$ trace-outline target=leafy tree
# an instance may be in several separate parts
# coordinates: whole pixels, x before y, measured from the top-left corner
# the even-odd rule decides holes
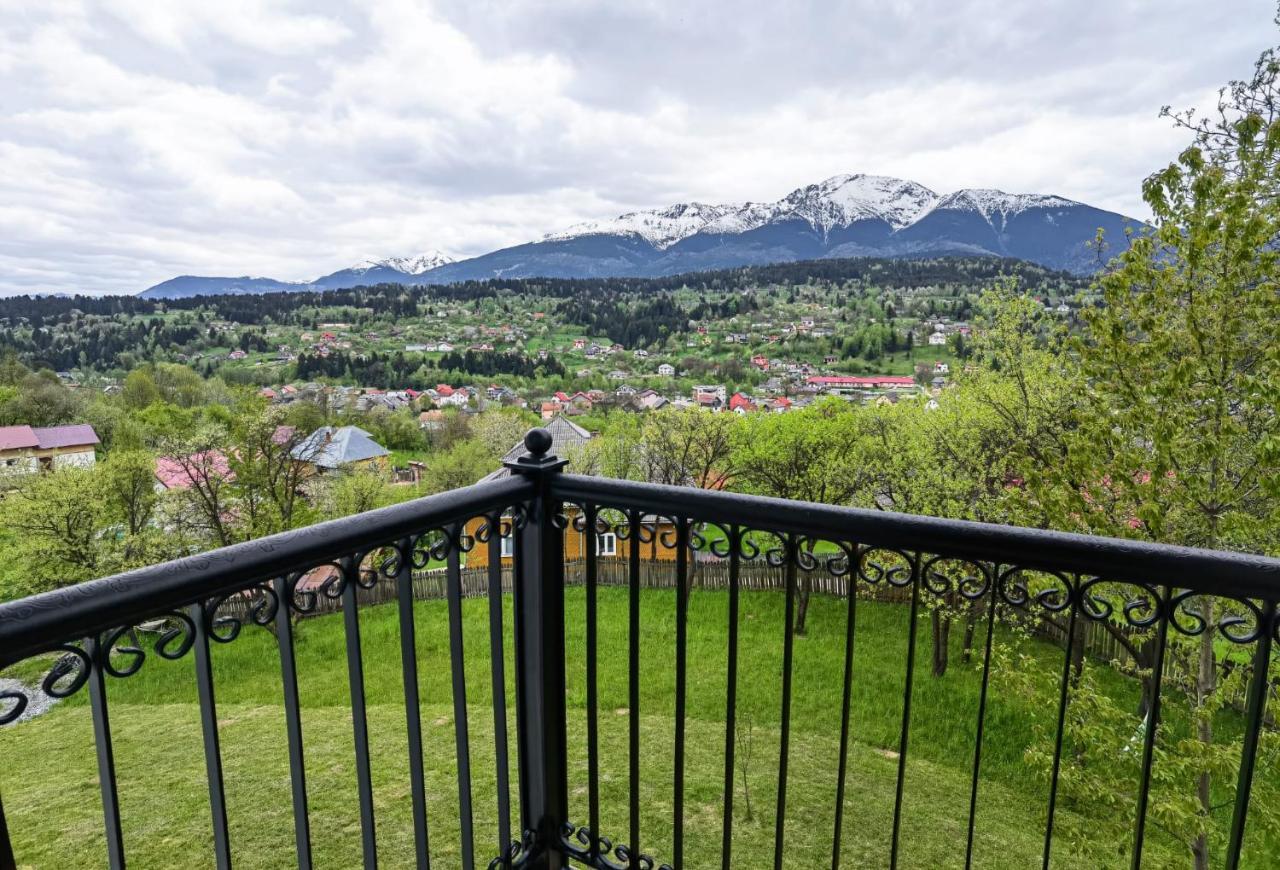
[[[483,443],[476,439],[467,439],[457,443],[446,450],[432,455],[427,463],[423,476],[423,482],[429,492],[441,492],[474,484],[482,477],[496,469],[491,453]]]
[[[809,408],[784,414],[765,414],[754,418],[749,426],[739,430],[734,457],[734,464],[742,482],[750,491],[779,498],[834,504],[848,504],[858,490],[860,478],[854,465],[860,437],[856,414],[844,401],[832,399]],[[798,591],[794,634],[804,635],[809,600],[812,589],[811,572],[804,572]],[[794,561],[788,561],[788,571],[795,571]],[[816,542],[808,541],[811,549]]]
[[[650,482],[702,488],[722,488],[732,481],[735,473],[734,451],[736,432],[741,428],[737,414],[721,413],[708,413],[696,408],[662,410],[648,416],[640,430],[639,451],[645,472],[644,477]]]
[[[17,558],[26,568],[16,588],[6,589],[6,595],[16,597],[80,582],[104,574],[108,564],[99,534],[106,521],[101,477],[92,469],[69,468],[42,474],[27,475],[0,503],[3,526],[13,534]]]
[[[1145,181],[1143,194],[1155,217],[1155,231],[1137,236],[1113,268],[1100,279],[1101,304],[1085,312],[1086,333],[1076,346],[1086,390],[1066,459],[1037,494],[1056,523],[1079,530],[1206,547],[1275,553],[1280,505],[1280,343],[1274,339],[1280,311],[1278,251],[1272,242],[1280,233],[1280,201],[1274,195],[1280,124],[1255,112],[1248,99],[1237,99],[1238,105],[1224,109],[1223,127],[1206,128],[1177,160]],[[1220,670],[1216,623],[1230,605],[1205,596],[1192,605],[1209,626],[1197,640],[1176,643],[1171,653],[1189,658],[1196,676],[1191,698],[1200,743],[1213,746],[1212,715]],[[1198,868],[1207,867],[1215,824],[1211,810],[1212,765],[1205,764],[1194,779],[1200,821],[1183,832]],[[1274,61],[1266,60],[1261,81],[1269,88],[1276,76]]]

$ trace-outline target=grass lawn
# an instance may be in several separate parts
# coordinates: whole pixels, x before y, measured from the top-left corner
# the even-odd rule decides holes
[[[174,664],[151,654],[138,675],[108,682],[127,855],[134,867],[206,866],[211,860],[207,797],[191,656]],[[252,628],[213,654],[233,853],[237,867],[285,867],[292,862],[293,834],[278,658],[272,634]],[[0,731],[0,785],[20,867],[101,866],[106,862],[87,691],[43,717]],[[959,659],[959,631],[953,631],[953,666],[941,680],[928,675],[928,627],[921,620],[905,788],[900,867],[963,866],[980,671]],[[848,867],[887,865],[904,689],[907,607],[859,600],[849,769],[843,832],[843,864]],[[829,865],[840,723],[846,603],[814,596],[807,636],[796,641],[786,836],[788,867]],[[317,867],[356,866],[360,860],[360,834],[342,620],[336,615],[303,621],[297,639],[313,843]],[[751,726],[738,748],[750,747],[751,764],[735,773],[735,867],[771,865],[778,759],[783,602],[777,593],[743,593],[740,620],[739,719]],[[686,867],[719,867],[723,791],[726,593],[697,590],[690,600],[688,653],[689,681],[685,807]],[[1043,839],[1048,788],[1024,767],[1028,713],[1017,700],[992,696],[988,708],[974,867],[1038,866]],[[413,846],[397,613],[388,605],[361,610],[379,852],[383,867],[411,866]],[[663,861],[671,856],[675,627],[673,591],[647,589],[643,594],[641,667],[642,849]],[[438,867],[460,864],[455,747],[445,602],[416,604],[432,859]],[[627,591],[600,589],[600,699],[602,832],[620,842],[628,832]],[[486,601],[464,601],[464,630],[478,861],[482,867],[496,850],[496,797]],[[571,808],[575,821],[587,821],[583,591],[566,591]],[[1066,842],[1055,842],[1055,866],[1090,867],[1128,863],[1103,841],[1076,855]],[[1148,845],[1148,866],[1186,865],[1188,860],[1156,831]],[[1047,644],[1020,641],[1047,675],[1061,672],[1062,651]],[[1079,830],[1090,826],[1084,808],[1059,801],[1059,821]],[[1137,698],[1131,682],[1115,675],[1110,690]],[[506,603],[508,692],[511,696],[510,600]]]

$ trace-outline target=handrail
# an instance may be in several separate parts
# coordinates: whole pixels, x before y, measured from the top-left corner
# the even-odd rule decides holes
[[[430,496],[161,563],[0,604],[0,667],[46,649],[51,642],[90,635],[136,621],[141,616],[185,605],[200,597],[213,597],[326,560],[385,545],[434,526],[465,520],[490,510],[505,509],[530,497],[534,488],[528,480],[515,476]]]
[[[871,546],[925,551],[933,555],[1012,564],[1025,568],[1095,575],[1109,580],[1147,582],[1227,596],[1280,598],[1280,559],[1236,552],[1219,551],[1030,528],[802,502],[766,497],[561,473],[552,479],[552,495],[569,502],[588,502],[607,507],[636,509],[661,515],[836,540],[851,540]]]

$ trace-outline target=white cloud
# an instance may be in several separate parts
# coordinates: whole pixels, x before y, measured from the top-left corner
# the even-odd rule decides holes
[[[968,185],[1056,193],[1139,216],[1141,177],[1173,156],[1183,139],[1156,115],[1161,104],[1204,105],[1228,77],[1242,75],[1271,35],[1265,0],[1247,0],[1230,20],[1192,0],[1169,0],[1158,17],[1138,0],[1012,4],[990,0],[832,0],[805,4],[484,0],[333,2],[78,0],[0,0],[0,293],[39,290],[134,291],[177,274],[266,274],[285,279],[312,278],[374,253],[391,255],[438,247],[464,256],[532,239],[578,221],[681,200],[775,199],[795,187],[845,170],[897,174],[945,191]]]

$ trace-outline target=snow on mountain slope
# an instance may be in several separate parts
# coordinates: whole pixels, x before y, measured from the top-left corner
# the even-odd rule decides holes
[[[1058,196],[1029,194],[1010,194],[994,189],[963,189],[939,198],[933,209],[952,209],[978,212],[994,228],[1001,231],[1009,219],[1031,208],[1061,208],[1077,206],[1082,204]]]
[[[663,209],[626,213],[612,220],[580,223],[562,232],[545,235],[544,241],[566,240],[589,235],[615,235],[634,234],[661,250],[699,231],[710,222],[735,213],[744,207],[740,205],[711,205],[694,202],[673,205]]]
[[[413,256],[392,257],[383,259],[369,258],[350,268],[351,273],[361,274],[375,268],[387,268],[410,275],[416,275],[441,266],[456,262],[456,259],[436,250],[432,250]]]

